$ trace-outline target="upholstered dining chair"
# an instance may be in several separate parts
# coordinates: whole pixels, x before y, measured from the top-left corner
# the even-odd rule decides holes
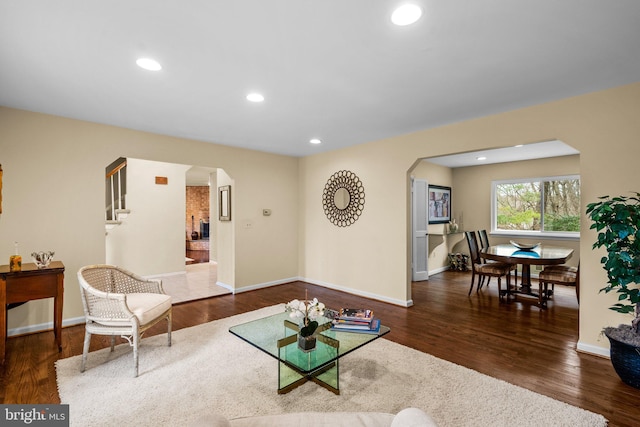
[[[498,262],[483,262],[480,256],[476,235],[474,231],[466,231],[465,235],[469,248],[472,267],[472,276],[471,283],[468,295],[470,295],[474,285],[476,274],[479,278],[476,286],[476,293],[482,288],[484,279],[494,277],[498,277],[498,291],[500,299],[505,295],[508,297],[510,289],[510,273],[513,267],[512,265]],[[506,275],[506,288],[503,292],[501,285],[501,278]]]
[[[161,281],[146,279],[122,268],[110,265],[90,265],[81,268],[77,273],[81,289],[81,293],[86,322],[85,327],[85,335],[81,368],[84,373],[92,334],[107,335],[111,337],[111,351],[114,350],[116,336],[120,336],[128,341],[133,348],[134,366],[134,376],[138,377],[138,351],[139,343],[144,332],[154,325],[162,320],[167,320],[168,326],[168,346],[171,346],[172,308],[171,297],[164,293]]]
[[[480,242],[480,249],[485,249],[490,246],[488,235],[486,229],[483,229],[478,231],[478,235]]]
[[[479,240],[479,246],[480,250],[487,249],[490,245],[487,231],[486,229],[482,229],[477,231],[477,240]],[[517,264],[510,264],[511,268],[514,273],[514,279],[517,284]],[[490,263],[497,262],[492,260],[482,259],[482,263]],[[486,284],[488,287],[491,277],[486,277]],[[480,279],[484,281],[484,278]]]
[[[575,287],[577,300],[579,304],[580,282],[579,278],[580,262],[577,267],[570,266],[565,264],[557,265],[551,265],[545,266],[538,276],[539,282],[539,294],[543,293],[547,295],[547,299],[554,294],[555,284]],[[551,291],[548,290],[549,283],[551,286]],[[546,299],[543,304],[546,305]]]
[[[488,234],[485,228],[477,231],[477,237],[479,241],[479,249],[481,250],[485,249],[490,246],[490,244],[488,238]],[[486,285],[489,286],[489,283],[491,278],[487,276],[486,281],[487,279]],[[483,259],[483,262],[487,263],[488,262],[494,262],[496,261],[487,260]],[[480,279],[484,281],[484,278]]]

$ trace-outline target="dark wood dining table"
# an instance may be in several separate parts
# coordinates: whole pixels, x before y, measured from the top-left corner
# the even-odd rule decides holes
[[[536,246],[531,249],[525,250],[517,247],[512,244],[498,244],[481,250],[480,255],[482,258],[511,264],[522,264],[522,278],[520,288],[516,286],[515,292],[532,296],[538,298],[541,305],[548,296],[534,293],[531,288],[531,265],[555,265],[565,263],[573,254],[573,249],[542,244]]]

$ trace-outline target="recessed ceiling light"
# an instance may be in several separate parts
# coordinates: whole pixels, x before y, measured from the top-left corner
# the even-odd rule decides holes
[[[264,100],[264,96],[258,93],[251,93],[247,95],[246,99],[252,102],[256,102],[256,103],[265,101]]]
[[[136,61],[137,65],[144,69],[151,71],[158,71],[162,69],[161,65],[156,61],[150,58],[141,58]]]
[[[418,6],[414,4],[406,4],[401,6],[394,10],[391,17],[391,21],[396,25],[400,26],[404,26],[412,24],[419,20],[422,15],[422,9]]]
[[[319,139],[315,138],[308,141],[312,144],[320,144],[323,142]]]
[[[523,147],[523,144],[519,144],[517,145],[513,146],[517,148]]]
[[[487,157],[485,156],[480,156],[475,158],[477,159],[475,160],[482,161],[487,159]]]

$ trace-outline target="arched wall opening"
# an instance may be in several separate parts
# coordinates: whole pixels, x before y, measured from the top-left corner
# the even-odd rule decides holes
[[[539,153],[529,150],[520,151],[520,147],[505,149],[490,149],[417,159],[407,172],[408,201],[411,201],[411,179],[425,179],[431,184],[451,187],[451,217],[455,219],[460,231],[470,230],[491,229],[491,181],[496,180],[549,176],[580,175],[580,155],[576,149],[556,140],[546,142],[527,144],[529,149],[535,148]],[[430,274],[437,274],[449,268],[448,254],[459,252],[468,254],[468,249],[462,233],[453,236],[448,234],[447,224],[429,224],[429,238],[426,263]],[[547,237],[536,239],[543,243],[568,247],[574,250],[573,256],[567,263],[576,267],[580,259],[580,239],[557,239]],[[408,253],[407,262],[409,273],[408,277],[412,278],[413,258],[412,206],[409,206],[407,240]],[[491,244],[509,243],[509,236],[491,236]],[[480,164],[476,158],[487,153],[496,155],[493,159]],[[413,281],[409,280],[409,291]]]

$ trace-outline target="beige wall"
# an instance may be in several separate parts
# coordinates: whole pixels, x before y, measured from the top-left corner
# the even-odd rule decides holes
[[[4,171],[3,212],[0,216],[0,259],[8,259],[13,250],[13,242],[18,240],[25,263],[32,251],[56,250],[55,259],[63,261],[66,267],[63,319],[74,319],[83,316],[76,273],[81,266],[105,262],[104,191],[104,167],[119,157],[133,158],[186,165],[223,168],[234,181],[233,195],[234,221],[225,225],[233,228],[238,236],[226,257],[232,261],[219,263],[219,275],[237,290],[273,283],[297,275],[298,237],[298,159],[190,140],[170,137],[1,107],[0,112],[0,161]],[[30,302],[9,312],[9,328],[20,332],[52,321],[52,302],[48,300]],[[251,230],[239,229],[242,218],[255,219]],[[269,206],[274,214],[262,221],[261,210]],[[180,239],[184,238],[183,221],[180,217]]]
[[[368,296],[401,305],[409,305],[407,259],[409,253],[405,247],[407,243],[407,167],[411,164],[382,143],[372,143],[304,158],[300,162],[300,194],[302,217],[300,240],[304,250],[300,258],[300,275],[310,282],[338,289],[347,289]],[[337,227],[326,218],[322,204],[322,192],[330,176],[339,170],[348,170],[356,174],[363,184],[365,195],[365,206],[359,219],[349,227]]]
[[[555,139],[561,140],[579,150],[583,208],[600,195],[619,194],[634,190],[638,182],[637,159],[640,154],[640,83],[409,134],[335,151],[296,159],[36,114],[4,108],[0,109],[0,162],[4,168],[3,213],[0,217],[0,254],[8,260],[14,240],[20,241],[24,256],[34,250],[54,249],[67,266],[64,318],[82,315],[75,273],[80,266],[104,260],[103,174],[105,165],[119,156],[211,167],[224,167],[233,183],[233,220],[231,241],[234,269],[224,280],[232,280],[234,288],[243,290],[297,275],[326,286],[345,289],[398,304],[410,304],[410,172],[413,165],[420,158]],[[582,275],[580,322],[580,348],[591,352],[609,346],[600,336],[601,327],[630,320],[607,309],[616,297],[597,293],[607,280],[599,262],[602,252],[590,250],[596,235],[583,217],[580,246]],[[355,172],[365,185],[366,204],[361,218],[350,227],[340,228],[327,221],[321,205],[322,190],[330,175],[342,169]],[[44,302],[33,302],[11,311],[10,327],[47,322],[51,317],[51,307]],[[263,208],[272,208],[273,215],[264,218],[261,214]]]
[[[117,265],[143,276],[158,275],[185,271],[185,237],[184,228],[185,206],[185,172],[191,166],[129,158],[127,158],[127,185],[126,206],[132,212],[125,218],[121,219],[121,224],[107,231],[105,236],[106,252],[105,260],[107,264]],[[168,177],[166,186],[155,184],[155,176]]]
[[[301,159],[300,199],[301,203],[301,241],[304,247],[300,261],[301,274],[318,282],[378,294],[400,302],[410,300],[409,271],[410,245],[408,172],[417,159],[482,149],[505,147],[517,144],[559,139],[579,150],[579,171],[581,175],[583,212],[585,205],[602,195],[623,193],[637,189],[638,175],[636,163],[640,153],[638,138],[640,131],[640,83],[622,87],[409,134]],[[590,250],[596,236],[583,216],[580,246],[581,270],[580,348],[596,352],[608,345],[599,334],[603,326],[626,322],[630,320],[607,309],[616,297],[597,293],[606,281],[606,275],[599,262],[602,253]],[[320,203],[321,191],[330,174],[341,169],[349,169],[360,175],[366,190],[367,204],[360,220],[348,229],[340,229],[330,224],[324,216]],[[469,214],[465,213],[465,224]]]

